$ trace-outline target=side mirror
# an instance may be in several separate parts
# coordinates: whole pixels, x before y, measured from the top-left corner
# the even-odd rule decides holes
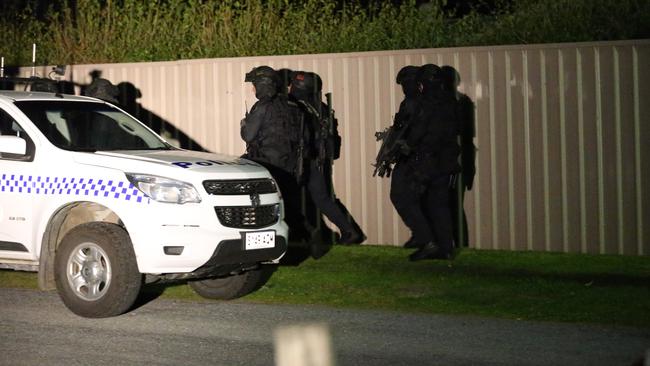
[[[25,155],[27,150],[26,146],[26,142],[23,138],[16,136],[0,136],[0,153],[4,153],[20,155]]]

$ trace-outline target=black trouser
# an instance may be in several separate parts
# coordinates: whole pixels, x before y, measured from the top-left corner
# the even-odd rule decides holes
[[[328,218],[333,224],[337,226],[342,233],[356,231],[347,211],[340,201],[336,199],[332,189],[331,176],[331,165],[325,164],[320,170],[316,161],[311,160],[308,167],[307,188],[312,199],[318,210]]]
[[[467,221],[464,209],[464,197],[466,190],[465,186],[461,180],[461,175],[457,174],[455,185],[450,188],[450,193],[449,205],[452,219],[454,242],[457,247],[469,247],[469,237]]]
[[[444,251],[451,251],[453,244],[453,233],[449,203],[449,175],[440,175],[423,182],[417,182],[408,165],[398,162],[392,174],[390,198],[396,210],[406,225],[412,231],[413,239],[416,243],[424,244],[432,241],[437,243]]]
[[[434,234],[430,226],[421,201],[426,189],[424,185],[416,183],[414,179],[409,167],[404,163],[396,163],[395,168],[392,173],[390,195],[391,202],[407,227],[411,230],[414,241],[421,244],[430,242],[435,240]]]
[[[289,236],[292,241],[308,240],[310,237],[310,230],[307,226],[306,220],[302,212],[302,203],[300,193],[300,188],[296,179],[293,174],[283,169],[264,161],[256,161],[268,169],[278,186],[284,202],[285,221],[289,227]]]
[[[425,201],[427,216],[433,229],[437,244],[441,248],[444,253],[451,253],[453,249],[454,238],[453,237],[453,226],[451,212],[449,208],[449,193],[450,175],[445,174],[433,178],[427,186]]]

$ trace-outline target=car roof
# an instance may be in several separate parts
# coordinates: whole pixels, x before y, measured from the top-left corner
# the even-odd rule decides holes
[[[14,102],[15,101],[37,100],[42,101],[59,101],[64,100],[73,101],[102,102],[100,100],[93,98],[82,96],[78,96],[66,94],[62,94],[46,92],[17,91],[12,91],[0,90],[0,99],[2,99]]]

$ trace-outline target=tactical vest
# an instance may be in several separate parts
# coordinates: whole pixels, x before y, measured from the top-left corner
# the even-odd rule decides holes
[[[459,147],[457,141],[458,125],[455,100],[444,96],[434,98],[423,98],[422,103],[422,109],[415,121],[418,126],[412,126],[418,130],[412,132],[419,142],[416,146],[411,146],[412,150],[407,159],[407,163],[412,170],[427,178],[441,174],[450,174],[458,172],[460,168],[458,162]]]
[[[258,153],[262,159],[284,170],[291,172],[295,169],[296,157],[299,141],[300,122],[298,118],[298,112],[297,108],[290,106],[288,101],[284,97],[277,96],[271,100],[263,123],[256,139]]]

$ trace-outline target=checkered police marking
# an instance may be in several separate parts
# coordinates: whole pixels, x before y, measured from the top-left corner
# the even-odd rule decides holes
[[[99,197],[103,197],[141,203],[150,203],[150,199],[128,182],[102,179],[67,177],[49,177],[15,174],[8,174],[4,173],[0,175],[0,192],[29,194],[40,195],[66,195]]]

